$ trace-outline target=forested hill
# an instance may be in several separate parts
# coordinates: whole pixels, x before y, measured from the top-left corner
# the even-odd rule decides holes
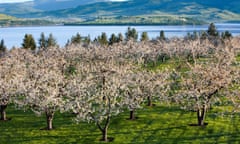
[[[80,17],[86,19],[92,18],[93,19],[101,17],[111,17],[134,16],[145,16],[142,18],[153,16],[180,17],[184,17],[196,19],[206,21],[229,21],[240,20],[240,0],[234,0],[231,1],[227,0],[210,0],[212,1],[206,0],[130,0],[132,1],[118,2],[106,2],[96,3],[85,5],[81,5],[77,7],[63,10],[53,11],[45,13],[42,13],[42,16],[50,15],[54,17]]]
[[[107,19],[113,21],[120,18],[125,17],[139,17],[143,19],[151,17],[166,17],[171,19],[178,18],[183,18],[183,21],[190,19],[198,20],[203,21],[212,21],[216,22],[229,21],[240,21],[240,0],[130,0],[126,1],[102,0],[92,0],[73,3],[77,0],[65,1],[67,0],[61,2],[54,0],[46,0],[41,3],[36,0],[31,3],[27,3],[19,4],[17,10],[16,7],[11,7],[12,4],[8,4],[7,6],[1,5],[0,8],[0,13],[3,13],[18,17],[27,18],[50,18],[77,19],[83,21]],[[29,7],[27,11],[23,10]],[[53,5],[55,8],[53,9]]]

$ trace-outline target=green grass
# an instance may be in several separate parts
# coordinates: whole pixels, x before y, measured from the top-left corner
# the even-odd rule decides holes
[[[0,12],[0,20],[12,20],[17,18],[7,15],[3,14],[2,14]]]
[[[205,127],[190,126],[188,125],[196,123],[196,114],[193,112],[187,112],[179,109],[173,106],[164,106],[158,105],[152,108],[146,107],[137,111],[138,119],[133,121],[128,120],[128,111],[112,119],[109,129],[109,137],[114,137],[114,141],[111,143],[132,144],[148,144],[171,143],[238,143],[240,139],[239,133],[240,129],[240,124],[238,116],[231,117],[226,115],[222,116],[214,114],[222,107],[212,109],[207,115],[206,121],[209,124]],[[53,123],[55,128],[53,131],[39,130],[45,127],[45,120],[44,116],[40,117],[36,117],[31,111],[24,112],[19,110],[15,110],[13,107],[9,107],[7,111],[8,115],[13,120],[5,122],[0,121],[0,144],[56,144],[70,144],[84,144],[105,143],[99,141],[101,137],[101,133],[97,128],[95,124],[82,123],[76,124],[73,120],[73,115],[65,113],[61,114],[57,113]]]

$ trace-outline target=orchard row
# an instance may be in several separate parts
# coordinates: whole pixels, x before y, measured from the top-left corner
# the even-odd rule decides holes
[[[27,110],[31,110],[38,115],[45,113],[47,124],[47,129],[52,130],[54,115],[57,111],[74,113],[76,116],[76,121],[86,121],[95,123],[98,127],[102,134],[102,139],[108,142],[107,132],[111,118],[126,110],[130,111],[130,119],[134,119],[136,110],[142,107],[146,102],[149,107],[154,102],[165,102],[177,104],[183,109],[196,111],[198,125],[203,126],[207,111],[217,102],[229,102],[233,107],[239,105],[239,68],[237,59],[240,43],[240,39],[237,37],[227,39],[213,38],[203,39],[199,38],[193,39],[176,39],[138,42],[130,40],[123,42],[119,42],[109,46],[90,44],[86,46],[81,44],[77,45],[69,45],[63,48],[53,47],[49,47],[35,51],[28,49],[13,49],[2,54],[0,60],[0,102],[1,120],[7,120],[6,113],[6,109],[9,104],[15,105],[17,109]]]

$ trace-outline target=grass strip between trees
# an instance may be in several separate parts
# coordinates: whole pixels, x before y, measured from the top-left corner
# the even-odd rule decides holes
[[[109,137],[113,137],[114,139],[112,143],[120,143],[125,144],[134,143],[143,144],[147,143],[151,144],[158,143],[237,143],[240,139],[238,135],[240,130],[239,122],[239,118],[236,114],[233,118],[231,115],[225,115],[223,116],[216,114],[223,107],[214,107],[208,114],[206,121],[209,125],[205,127],[189,126],[196,123],[196,112],[187,112],[176,107],[157,104],[155,107],[145,107],[142,109],[137,111],[137,115],[138,119],[134,120],[128,120],[129,113],[127,112],[123,113],[118,116],[113,118],[109,132]],[[45,116],[37,117],[32,112],[28,111],[24,112],[19,110],[15,110],[12,105],[8,109],[8,117],[13,119],[6,122],[0,122],[1,131],[0,134],[0,143],[5,144],[9,143],[13,144],[17,143],[26,144],[43,144],[47,143],[52,144],[56,143],[60,144],[67,143],[77,143],[81,144],[96,143],[105,143],[100,141],[101,135],[95,124],[81,123],[77,124],[73,121],[74,117],[74,114],[65,113],[61,114],[57,112],[54,122],[54,130],[51,131],[41,130],[45,124]]]

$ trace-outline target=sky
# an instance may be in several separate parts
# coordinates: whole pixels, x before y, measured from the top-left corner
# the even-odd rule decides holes
[[[111,1],[120,2],[125,1],[129,1],[127,0],[109,0]]]
[[[32,0],[0,0],[0,3],[16,3],[30,1],[34,1]],[[119,1],[118,2],[124,1],[128,1],[126,0],[108,0],[111,1],[117,1],[115,2]],[[69,1],[67,0],[58,0],[61,1]]]
[[[0,3],[14,3],[21,2],[32,1],[34,0],[0,0]]]

